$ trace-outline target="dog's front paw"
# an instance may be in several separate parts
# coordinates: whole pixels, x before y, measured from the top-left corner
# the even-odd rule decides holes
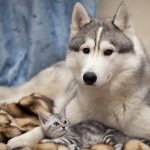
[[[11,150],[22,147],[27,146],[28,146],[28,141],[22,139],[18,137],[16,137],[8,141],[7,145],[7,149],[10,150]]]

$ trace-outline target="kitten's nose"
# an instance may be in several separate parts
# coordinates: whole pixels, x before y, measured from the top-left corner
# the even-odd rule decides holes
[[[61,127],[63,128],[64,131],[65,129],[65,127]]]

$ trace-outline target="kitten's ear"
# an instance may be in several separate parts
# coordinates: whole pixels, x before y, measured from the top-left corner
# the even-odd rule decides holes
[[[84,7],[81,3],[77,2],[74,7],[72,15],[72,19],[71,32],[71,37],[72,37],[77,33],[78,33],[81,28],[85,25],[90,22],[91,18],[90,16]]]
[[[39,113],[38,115],[39,119],[42,124],[46,124],[48,122],[49,116],[42,113]]]
[[[131,16],[128,10],[127,5],[124,0],[120,5],[115,16],[113,20],[114,25],[118,27],[120,30],[126,33],[131,32],[129,33],[134,33],[134,31],[132,21]]]

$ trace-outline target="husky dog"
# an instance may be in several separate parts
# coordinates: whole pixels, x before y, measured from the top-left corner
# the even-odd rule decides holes
[[[58,67],[56,73],[54,67],[45,71],[21,87],[18,91],[19,95],[15,94],[19,88],[15,89],[13,93],[16,96],[11,99],[4,99],[3,102],[10,102],[22,95],[27,94],[32,91],[41,92],[41,94],[49,93],[53,84],[54,90],[58,89],[55,87],[58,86],[60,94],[74,77],[78,86],[76,94],[66,109],[67,117],[72,125],[84,120],[92,119],[97,120],[110,127],[115,128],[121,131],[126,135],[136,137],[150,139],[150,68],[149,59],[146,51],[141,43],[136,36],[132,23],[130,15],[127,10],[126,4],[122,2],[113,18],[100,19],[91,17],[83,6],[79,3],[75,4],[72,16],[71,37],[65,64],[63,67]],[[8,146],[10,149],[22,146],[30,146],[37,142],[43,138],[42,132],[40,126],[31,131],[13,139],[8,142]],[[59,112],[66,102],[65,98],[68,95],[64,95],[55,100],[56,110],[55,108],[55,113]],[[10,95],[12,90],[3,89],[3,93],[9,91]],[[41,87],[37,87],[36,83],[41,84]],[[2,96],[6,98],[7,94]],[[50,79],[47,79],[49,75]]]

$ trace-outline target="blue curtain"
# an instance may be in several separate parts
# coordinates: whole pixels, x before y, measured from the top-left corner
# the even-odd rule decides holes
[[[0,85],[15,85],[20,84],[28,80],[34,75],[44,68],[58,61],[65,59],[66,52],[67,48],[67,43],[69,39],[70,27],[71,16],[73,7],[77,0],[0,0]],[[99,0],[79,0],[85,6],[92,16],[97,16],[99,8]]]

